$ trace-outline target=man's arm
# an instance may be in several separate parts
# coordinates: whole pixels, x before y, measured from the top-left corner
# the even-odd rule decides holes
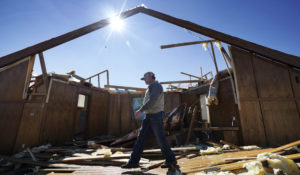
[[[150,109],[154,104],[158,97],[160,93],[162,93],[163,90],[161,85],[157,83],[153,84],[149,86],[150,97],[148,101],[146,102],[145,103],[141,108],[139,111],[143,112],[144,111]]]

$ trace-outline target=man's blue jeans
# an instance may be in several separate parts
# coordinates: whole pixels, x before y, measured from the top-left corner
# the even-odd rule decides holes
[[[174,154],[170,148],[170,147],[164,133],[163,124],[163,120],[162,118],[163,112],[158,112],[160,113],[151,114],[147,114],[145,118],[142,123],[137,140],[134,146],[133,151],[130,158],[129,163],[139,163],[144,147],[144,145],[147,139],[153,134],[154,134],[161,148],[161,151],[165,158],[167,164],[176,163],[176,160]]]

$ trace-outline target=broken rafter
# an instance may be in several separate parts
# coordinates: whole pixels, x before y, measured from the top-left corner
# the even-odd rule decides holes
[[[98,86],[100,89],[100,74],[106,73],[107,77],[107,84],[109,87],[109,71],[108,70],[104,70],[104,71],[98,73],[83,80],[89,80],[89,83],[91,83],[91,79],[95,77],[97,77],[98,81]]]
[[[42,71],[43,76],[43,80],[45,84],[46,92],[48,88],[48,81],[47,76],[48,78],[45,62],[44,57],[42,52],[38,54],[39,56],[40,63]]]
[[[131,87],[123,86],[109,85],[105,85],[105,88],[111,88],[120,89],[131,90],[142,91],[146,91],[146,89],[144,88]]]
[[[213,59],[216,71],[216,74],[220,73],[219,72],[217,63],[215,54],[214,49],[214,47],[211,41],[210,43],[212,51]]]
[[[166,45],[161,45],[160,48],[163,49],[176,47],[185,46],[199,44],[201,44],[210,42],[214,42],[218,40],[203,40],[205,41],[201,41],[187,42],[174,44]]]
[[[182,80],[180,81],[170,81],[160,82],[160,84],[167,84],[182,83],[194,83],[203,81],[201,80]]]
[[[194,75],[182,72],[179,72],[184,75],[185,75],[196,78],[202,80],[203,80],[203,77],[199,77]]]
[[[201,26],[197,24],[168,15],[151,9],[145,8],[141,8],[141,12],[143,13],[162,20],[195,32],[215,39],[231,45],[236,46],[249,51],[254,52],[261,55],[289,65],[294,66],[300,68],[300,57],[288,54],[260,45],[256,44],[252,42],[241,39],[212,29]]]
[[[37,44],[21,50],[5,56],[0,58],[0,67],[3,67],[13,63],[28,56],[35,55],[33,54],[39,53],[67,42],[82,36],[99,29],[104,27],[110,24],[110,19],[112,18],[108,18],[104,19],[94,23],[78,29],[64,34],[46,41]],[[140,12],[141,8],[144,8],[141,6],[123,12],[119,14],[120,18],[124,19],[128,17],[132,16]]]

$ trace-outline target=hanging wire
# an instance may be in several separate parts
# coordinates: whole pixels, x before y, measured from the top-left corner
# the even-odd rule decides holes
[[[202,41],[205,40],[201,37],[195,34],[191,31],[186,29],[185,27],[184,30],[196,38],[201,39]]]

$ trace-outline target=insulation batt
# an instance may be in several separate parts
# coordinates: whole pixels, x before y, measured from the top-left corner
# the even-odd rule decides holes
[[[114,155],[122,155],[124,153],[120,151],[118,151],[113,154]]]
[[[209,50],[208,49],[208,43],[203,43],[202,46],[205,51]]]
[[[112,152],[110,150],[104,153],[105,158],[106,157],[108,157],[112,155]]]
[[[110,149],[96,149],[98,150],[91,154],[94,156],[101,155],[111,156],[110,155],[112,154]]]
[[[213,154],[222,152],[222,148],[218,147],[217,148],[211,147],[209,147],[205,150],[200,150],[200,154],[203,155]]]
[[[220,41],[215,41],[217,42],[214,42],[216,46],[217,46],[219,50],[221,50],[221,46],[222,48],[221,43]]]
[[[269,153],[262,153],[257,156],[257,158],[259,161],[263,161],[267,160],[269,167],[273,168],[274,169],[279,169],[283,171],[285,173],[289,175],[300,175],[300,171],[298,167],[293,160],[292,160],[280,155]]]
[[[226,144],[224,145],[223,145],[222,149],[225,150],[231,149],[230,148],[230,146]]]
[[[242,150],[248,150],[261,149],[261,148],[255,145],[251,145],[253,146],[245,146],[241,147],[244,149]]]
[[[240,175],[273,175],[271,174],[266,172],[263,167],[261,162],[259,161],[255,161],[247,163],[246,163],[242,166],[247,169],[247,172],[243,173],[238,174]]]

